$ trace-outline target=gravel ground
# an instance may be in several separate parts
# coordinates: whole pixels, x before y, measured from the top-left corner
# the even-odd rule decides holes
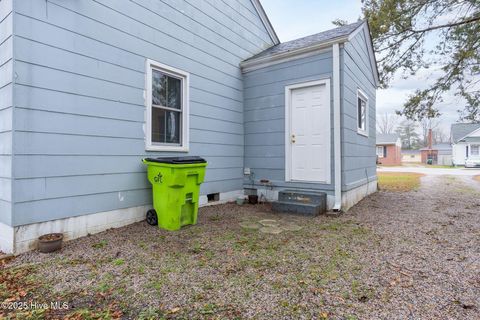
[[[22,283],[26,290],[19,296],[22,301],[68,301],[69,312],[48,311],[43,317],[60,317],[73,311],[79,320],[101,312],[114,318],[222,319],[480,319],[480,190],[473,181],[447,176],[425,176],[420,190],[404,193],[380,192],[369,197],[342,216],[313,218],[274,214],[267,205],[239,206],[232,204],[203,208],[199,212],[199,224],[176,232],[167,232],[141,223],[68,242],[61,252],[49,255],[32,252],[18,257],[0,272],[7,290],[2,299],[10,298]],[[275,219],[283,224],[302,226],[301,230],[270,234],[242,228],[240,224],[257,222],[263,219]]]

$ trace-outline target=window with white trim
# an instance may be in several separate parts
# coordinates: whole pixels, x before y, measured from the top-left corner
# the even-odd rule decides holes
[[[188,111],[189,103],[188,99],[189,81],[189,74],[183,71],[149,60],[147,62],[146,101],[147,111],[146,120],[147,124],[146,141],[146,149],[152,151],[188,151]]]
[[[479,156],[480,154],[480,145],[471,145],[471,151],[470,149],[471,155],[472,156]]]
[[[379,158],[383,158],[384,156],[384,146],[377,146],[376,151],[376,153]]]
[[[357,90],[357,129],[358,133],[365,135],[368,135],[368,128],[367,130],[368,122],[368,99],[366,95],[361,90]]]

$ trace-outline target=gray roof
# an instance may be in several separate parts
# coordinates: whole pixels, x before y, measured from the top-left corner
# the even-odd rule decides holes
[[[339,27],[316,34],[298,39],[283,43],[273,46],[258,54],[246,60],[248,61],[263,57],[271,56],[292,51],[300,49],[305,48],[325,42],[338,38],[344,37],[349,35],[365,22],[363,21],[358,21],[358,22]]]
[[[376,140],[376,144],[379,145],[396,144],[398,139],[399,139],[399,135],[397,134],[378,134],[377,132]]]
[[[440,150],[451,150],[452,148],[451,144],[447,143],[439,143],[441,144],[436,144],[432,146],[433,149]]]
[[[480,123],[473,124],[469,123],[456,123],[451,125],[451,132],[452,142],[454,143],[458,143],[458,141],[474,131],[480,128]]]
[[[421,152],[421,150],[417,149],[402,149],[402,153],[405,154],[420,154]]]
[[[436,144],[432,145],[432,150],[437,150],[444,153],[440,153],[442,154],[450,154],[452,150],[452,146],[448,143],[439,143],[441,144]],[[429,150],[428,146],[423,148],[419,149],[421,150]]]

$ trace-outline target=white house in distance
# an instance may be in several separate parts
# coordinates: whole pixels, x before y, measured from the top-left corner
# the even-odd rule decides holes
[[[452,124],[451,131],[451,137],[453,156],[453,161],[454,165],[465,165],[467,160],[472,159],[480,159],[480,123],[475,124],[458,123]]]

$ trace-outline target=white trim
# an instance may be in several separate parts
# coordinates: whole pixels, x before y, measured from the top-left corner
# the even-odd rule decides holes
[[[337,43],[332,46],[333,55],[332,59],[333,67],[333,92],[334,126],[334,163],[335,185],[334,187],[335,191],[335,201],[333,209],[335,211],[340,211],[342,208],[342,165],[341,142],[341,100],[340,67],[340,45]]]
[[[303,58],[330,51],[332,44],[345,42],[349,38],[345,37],[341,37],[330,41],[295,50],[290,51],[278,54],[271,56],[260,57],[255,59],[245,61],[240,64],[243,73],[249,72],[269,66]]]
[[[262,5],[259,0],[251,0],[252,3],[259,16],[269,35],[271,39],[274,43],[276,45],[280,43],[280,41]]]
[[[145,114],[145,149],[148,151],[159,151],[182,152],[189,152],[189,87],[190,89],[189,80],[190,76],[188,72],[148,59],[146,61],[145,97],[145,105],[146,109]],[[182,78],[183,89],[182,92],[182,122],[181,145],[177,146],[173,145],[156,145],[151,142],[152,112],[152,79],[153,69],[156,69],[168,75]]]
[[[285,86],[285,182],[299,182],[291,179],[291,159],[292,153],[291,149],[292,147],[290,142],[291,126],[291,106],[292,108],[291,94],[293,90],[301,88],[306,88],[321,85],[325,85],[328,96],[328,100],[330,103],[330,81],[329,77],[324,79],[318,80],[299,83],[294,84]],[[332,180],[329,173],[329,178],[325,181],[300,181],[303,183],[313,183],[330,184]]]
[[[357,118],[357,133],[364,136],[368,137],[369,135],[369,99],[367,95],[360,89],[358,87],[357,92],[356,110]],[[365,109],[366,107],[365,114],[365,129],[360,128],[358,125],[360,119],[357,117],[359,117],[358,108],[358,100],[359,98],[365,101]]]

